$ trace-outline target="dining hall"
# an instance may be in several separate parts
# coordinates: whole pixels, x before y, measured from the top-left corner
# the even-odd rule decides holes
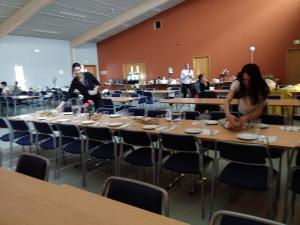
[[[254,225],[295,225],[300,224],[300,0],[121,0],[0,0],[0,114],[0,225],[27,224],[66,224],[95,225],[131,224]]]

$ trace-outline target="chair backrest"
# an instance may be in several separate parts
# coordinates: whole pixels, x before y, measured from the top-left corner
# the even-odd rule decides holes
[[[26,153],[22,153],[19,157],[18,164],[17,162],[16,172],[18,172],[35,178],[43,180],[48,180],[49,166],[49,160],[46,158],[39,155]]]
[[[33,121],[33,124],[37,132],[43,134],[49,134],[49,135],[53,134],[54,131],[52,127],[49,123],[43,122],[41,122]]]
[[[200,98],[217,98],[217,93],[213,91],[204,91],[206,92],[201,92],[199,95]]]
[[[144,92],[145,91],[140,90],[136,90],[136,92],[137,94],[142,96]]]
[[[22,91],[18,93],[20,94],[18,95],[28,95],[27,91]]]
[[[144,91],[143,93],[144,97],[145,95],[146,97],[151,99],[153,97],[151,92]]]
[[[30,129],[28,125],[25,121],[21,120],[17,120],[9,119],[9,124],[10,122],[11,128],[15,131],[23,131],[27,132],[31,130]]]
[[[105,108],[99,107],[101,108],[97,108],[96,112],[98,113],[102,113],[107,112],[109,114],[114,114],[115,113],[115,109],[113,108]]]
[[[269,124],[280,125],[284,125],[285,123],[285,116],[283,115],[278,115],[264,114],[263,116],[262,114],[261,121],[262,123]]]
[[[133,114],[133,116],[145,116],[145,109],[143,108],[128,108],[128,112]]]
[[[196,120],[200,118],[200,113],[196,111],[184,111],[183,114],[184,112],[185,119],[190,120]]]
[[[219,152],[220,157],[228,160],[242,163],[253,164],[265,164],[266,162],[266,154],[269,155],[269,151],[267,147],[264,145],[255,144],[241,143],[235,142],[220,141],[216,142],[216,148]]]
[[[114,177],[110,177],[105,181],[102,194],[104,196],[136,207],[159,214],[163,215],[168,216],[169,214],[168,193],[163,189],[159,187],[143,182],[126,178],[116,177],[112,176]]]
[[[214,111],[210,112],[210,119],[213,120],[218,120],[226,117],[225,113],[220,111]]]
[[[165,110],[156,110],[152,109],[154,110],[147,110],[147,113],[146,113],[148,117],[159,117],[157,116],[165,117],[167,113],[167,111]]]
[[[8,125],[7,121],[3,118],[0,118],[0,128],[5,128],[5,129],[9,128]]]
[[[145,104],[147,99],[147,97],[143,96],[144,97],[140,97],[138,100],[138,104]]]
[[[281,99],[281,96],[275,96],[277,95],[273,96],[269,96],[266,98],[271,99]]]
[[[120,93],[112,93],[111,97],[121,97],[122,94]]]
[[[122,129],[120,131],[120,136],[122,137],[123,143],[131,145],[144,146],[151,146],[151,139],[149,135],[146,132],[142,131],[134,131]]]
[[[97,141],[111,141],[113,140],[113,136],[111,130],[109,128],[105,127],[86,127],[85,129],[85,133],[88,139],[94,140]]]
[[[139,97],[139,94],[137,93],[133,93],[132,92],[131,97]]]
[[[103,105],[103,107],[106,108],[113,108],[114,107],[114,103],[113,103],[112,99],[108,98],[104,98],[102,99]]]
[[[146,91],[151,91],[155,90],[155,88],[145,88]]]
[[[62,136],[74,138],[81,138],[81,132],[79,128],[75,125],[71,124],[57,124],[59,131]]]
[[[177,151],[188,152],[200,152],[200,148],[198,140],[196,140],[195,136],[187,135],[182,135],[165,133],[161,133],[161,144],[163,148]]]
[[[284,224],[271,220],[258,217],[250,215],[239,213],[225,210],[222,210],[215,212],[212,217],[209,224],[212,225],[284,225]]]

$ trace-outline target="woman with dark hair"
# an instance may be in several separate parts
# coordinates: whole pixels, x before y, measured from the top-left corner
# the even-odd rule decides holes
[[[100,93],[98,91],[100,84],[99,82],[94,75],[88,72],[81,72],[81,65],[78,63],[74,63],[72,66],[72,72],[74,77],[72,81],[71,85],[65,98],[64,101],[61,102],[57,108],[61,109],[66,101],[71,98],[74,93],[75,90],[77,89],[83,97],[83,102],[85,103],[89,100],[93,101],[96,109],[101,106],[102,106],[102,101]]]
[[[251,120],[255,119],[261,116],[263,112],[264,108],[266,104],[266,100],[269,93],[269,89],[266,83],[261,74],[259,67],[255,64],[246,64],[239,73],[236,80],[232,84],[225,100],[224,107],[225,114],[228,121],[228,128],[233,129],[238,129],[242,128],[244,124]],[[238,118],[230,113],[230,104],[232,100],[236,94],[239,98],[238,109],[241,116]]]

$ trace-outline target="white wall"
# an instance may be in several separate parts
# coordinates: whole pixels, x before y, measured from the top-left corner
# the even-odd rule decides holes
[[[72,78],[71,71],[71,53],[69,45],[69,41],[46,39],[26,37],[16,36],[10,36],[10,35],[0,39],[0,60],[1,64],[0,69],[0,81],[7,81],[8,85],[12,85],[16,79],[15,76],[14,65],[23,65],[24,74],[27,88],[31,87],[36,88],[40,86],[43,87],[47,86],[52,87],[54,77],[57,78],[56,86],[65,86],[70,84]],[[85,44],[76,49],[75,48],[76,60],[83,64],[93,64],[97,65],[97,59],[96,44]],[[39,53],[34,52],[35,49],[40,49]],[[86,60],[89,63],[85,63]]]

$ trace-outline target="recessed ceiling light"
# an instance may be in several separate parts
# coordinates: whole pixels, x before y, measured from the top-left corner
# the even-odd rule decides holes
[[[87,18],[87,16],[86,15],[74,13],[65,11],[60,11],[60,13],[65,15],[77,17],[83,18]]]
[[[38,29],[34,29],[31,31],[42,33],[56,34],[60,34],[59,33],[58,31],[48,30]]]
[[[35,54],[36,53],[39,53],[40,51],[40,49],[34,49]]]

